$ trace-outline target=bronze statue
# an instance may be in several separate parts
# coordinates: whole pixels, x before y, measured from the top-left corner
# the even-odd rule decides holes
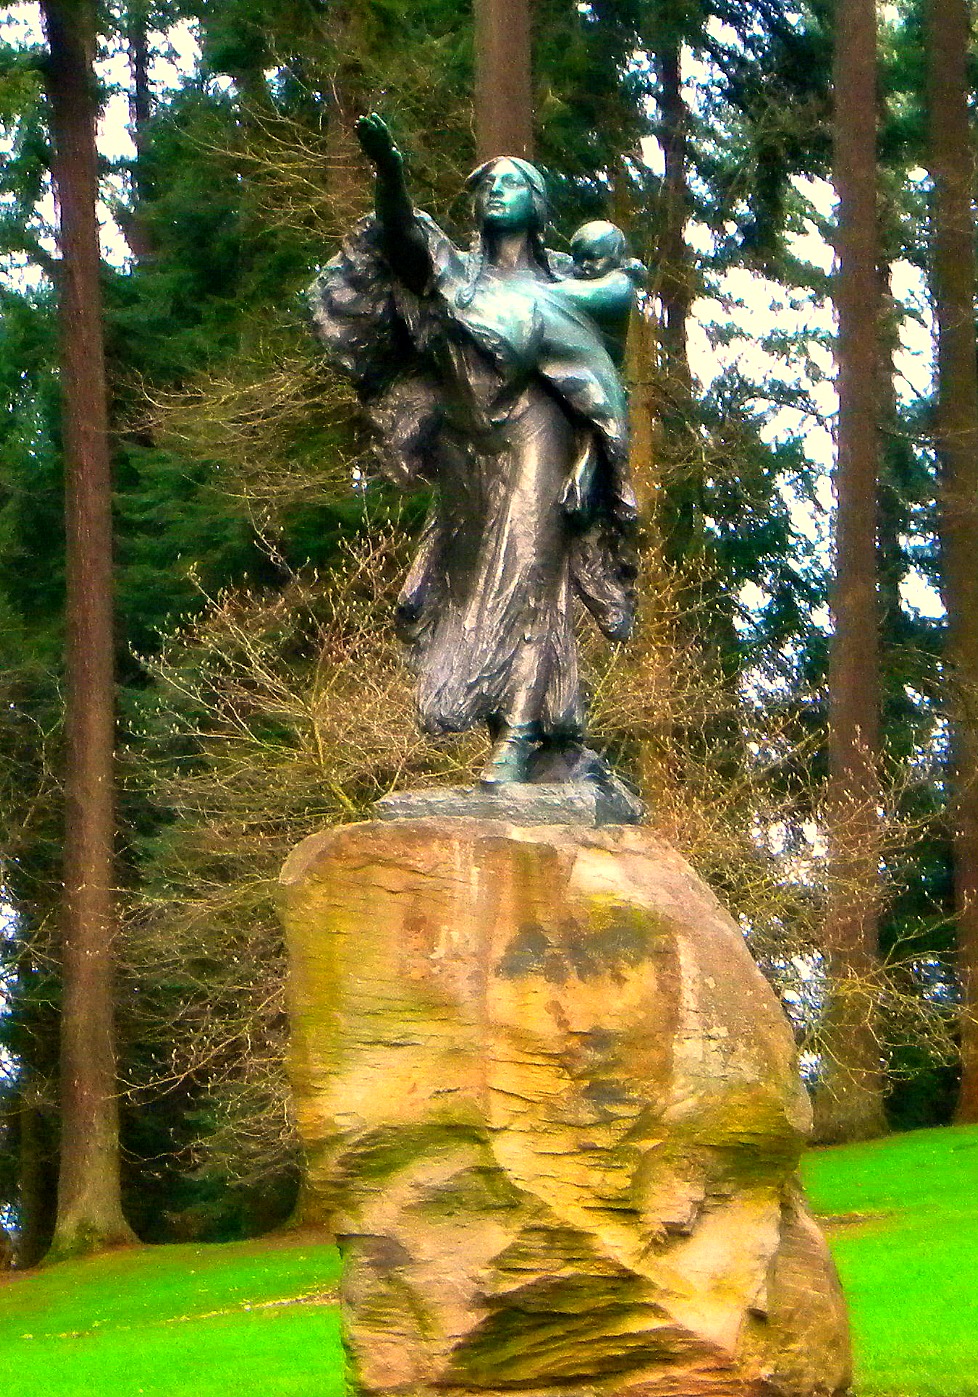
[[[376,214],[360,223],[311,288],[315,330],[333,362],[351,378],[378,435],[378,451],[387,474],[403,485],[426,482],[434,487],[434,505],[398,605],[398,631],[413,652],[420,724],[433,734],[459,732],[485,720],[495,742],[481,781],[486,785],[575,779],[587,754],[573,619],[575,595],[581,599],[608,639],[624,641],[632,629],[634,566],[630,539],[636,508],[628,472],[626,399],[618,371],[627,320],[643,268],[628,258],[622,233],[610,223],[586,224],[574,237],[571,257],[546,248],[547,190],[541,172],[522,158],[498,158],[481,165],[466,181],[475,201],[476,231],[468,251],[460,251],[426,214],[412,207],[400,154],[382,118],[372,114],[358,121],[359,143],[376,168]]]

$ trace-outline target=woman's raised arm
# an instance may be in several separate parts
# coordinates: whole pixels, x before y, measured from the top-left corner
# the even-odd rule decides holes
[[[376,174],[375,207],[385,255],[396,277],[415,293],[423,291],[430,277],[432,268],[427,243],[417,221],[404,176],[403,159],[386,124],[378,114],[372,113],[357,120],[355,129],[361,147],[374,166]]]

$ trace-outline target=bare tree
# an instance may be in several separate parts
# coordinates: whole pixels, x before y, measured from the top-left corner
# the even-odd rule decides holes
[[[829,759],[828,828],[835,887],[826,916],[825,943],[831,978],[842,983],[827,1002],[822,1080],[816,1094],[816,1138],[828,1142],[871,1137],[886,1131],[879,1043],[866,1000],[844,993],[846,979],[871,979],[877,966],[880,895],[878,787],[879,699],[879,606],[877,586],[877,485],[879,470],[879,383],[881,300],[879,275],[876,149],[877,113],[877,20],[875,0],[836,0],[835,15],[834,90],[834,176],[839,203],[835,300],[838,318],[837,367],[839,410],[835,480],[837,499],[835,542],[834,631],[829,670]]]
[[[111,494],[98,237],[94,7],[86,0],[41,0],[49,50],[46,72],[53,151],[53,173],[60,220],[59,318],[61,333],[62,424],[66,485],[67,571],[66,661],[67,683],[65,800],[63,993],[61,1040],[61,1153],[54,1255],[66,1255],[134,1240],[121,1209],[112,983],[114,798],[113,623]]]

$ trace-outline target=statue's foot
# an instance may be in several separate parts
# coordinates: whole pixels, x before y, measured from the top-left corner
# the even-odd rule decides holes
[[[507,729],[496,742],[480,778],[480,784],[488,787],[517,783],[525,783],[528,779],[528,770],[531,757],[536,747],[536,738],[514,729]]]

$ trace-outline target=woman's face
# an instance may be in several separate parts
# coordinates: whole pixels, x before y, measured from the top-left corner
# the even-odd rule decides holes
[[[504,231],[525,229],[532,223],[534,216],[534,206],[531,188],[518,168],[509,159],[502,159],[493,164],[486,172],[479,184],[477,202],[479,217],[483,227]]]

